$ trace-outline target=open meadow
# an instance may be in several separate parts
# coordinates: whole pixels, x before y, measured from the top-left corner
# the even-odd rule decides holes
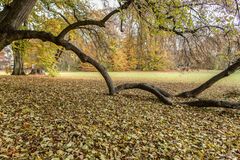
[[[151,81],[167,83],[202,83],[222,71],[214,70],[200,70],[202,71],[181,72],[172,71],[166,72],[109,72],[109,73],[113,80],[120,80],[120,81],[124,80],[137,81],[135,82],[144,81],[151,82]],[[101,79],[101,76],[99,72],[62,72],[57,76],[61,78],[84,79]],[[231,86],[240,85],[239,78],[240,80],[240,72],[237,72],[232,75],[224,79],[220,80],[217,84]]]
[[[146,92],[138,90],[131,90],[125,91],[118,95],[112,96],[107,95],[107,89],[104,82],[98,75],[98,73],[88,73],[79,72],[75,73],[61,73],[58,77],[54,78],[31,76],[20,77],[1,75],[0,81],[0,159],[25,159],[41,160],[48,159],[57,160],[66,159],[160,159],[240,159],[240,114],[239,110],[218,108],[201,108],[176,105],[170,106],[164,105],[158,101],[156,97]],[[132,82],[148,82],[156,85],[172,93],[176,93],[193,88],[199,83],[211,77],[216,71],[209,72],[190,73],[162,72],[150,72],[110,73],[117,85],[127,81]],[[200,97],[207,98],[226,99],[232,101],[240,101],[240,89],[238,81],[240,77],[240,73],[236,73],[204,92]]]

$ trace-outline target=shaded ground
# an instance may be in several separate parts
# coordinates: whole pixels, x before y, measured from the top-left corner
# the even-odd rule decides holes
[[[156,98],[148,93],[136,90],[123,92],[121,95],[111,97],[106,95],[106,88],[104,82],[99,80],[61,79],[30,77],[12,77],[2,76],[0,82],[0,159],[32,159],[36,160],[47,159],[93,159],[97,158],[102,159],[157,159],[161,158],[166,159],[240,159],[240,111],[228,109],[204,108],[200,108],[180,106],[175,106],[171,107],[160,104]],[[240,101],[240,88],[235,86],[223,87],[225,86],[216,86],[210,91],[206,92],[205,98],[214,97],[221,99],[227,98],[234,101]],[[194,86],[182,83],[153,83],[167,90],[171,90],[173,93],[188,89]]]

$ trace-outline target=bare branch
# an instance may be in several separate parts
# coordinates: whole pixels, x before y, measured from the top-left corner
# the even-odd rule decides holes
[[[230,75],[240,68],[240,57],[236,62],[231,65],[226,69],[220,73],[216,75],[198,87],[190,91],[184,92],[176,96],[186,98],[192,97],[195,97],[210,87],[218,81],[225,77],[229,76]]]
[[[90,20],[78,21],[70,25],[63,30],[58,36],[59,39],[63,39],[66,34],[72,30],[76,29],[81,26],[93,25],[101,27],[105,27],[105,23],[114,15],[128,8],[134,0],[127,0],[123,5],[118,8],[114,10],[108,14],[101,20]]]
[[[118,93],[121,91],[125,90],[134,89],[140,89],[146,91],[147,91],[153,94],[157,97],[158,97],[159,100],[165,104],[170,105],[174,104],[169,100],[160,92],[162,90],[159,90],[155,87],[151,85],[144,83],[125,83],[127,84],[120,85],[115,88],[115,92]]]

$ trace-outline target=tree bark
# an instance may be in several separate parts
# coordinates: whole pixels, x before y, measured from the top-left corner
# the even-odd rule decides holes
[[[22,54],[21,54],[19,49],[16,49],[14,55],[14,65],[12,75],[25,75],[24,69],[24,65],[23,61]]]
[[[240,57],[236,62],[231,65],[226,69],[220,73],[216,75],[198,87],[190,91],[184,92],[176,96],[179,97],[186,98],[195,97],[210,87],[223,78],[224,78],[230,75],[240,68]]]
[[[45,74],[43,69],[41,68],[32,68],[30,73],[28,74],[33,75],[44,75]]]
[[[8,7],[3,10],[2,14],[0,14],[3,17],[0,17],[1,22],[0,20],[1,25],[0,26],[0,30],[14,30],[19,28],[27,18],[32,10],[37,1],[38,0],[14,0]]]
[[[170,105],[174,104],[169,100],[160,92],[159,92],[158,88],[154,87],[154,86],[143,83],[128,83],[126,84],[120,85],[115,88],[115,92],[118,93],[121,91],[131,89],[140,89],[151,93],[155,95],[159,100],[165,104]]]
[[[86,62],[87,62],[93,65],[100,73],[103,77],[108,87],[109,91],[109,95],[113,95],[115,94],[115,90],[112,79],[108,73],[105,67],[100,64],[96,61],[90,57],[87,57]]]
[[[24,22],[28,17],[30,13],[35,5],[37,1],[38,0],[14,0],[9,6],[5,6],[5,7],[1,13],[0,11],[0,31],[2,32],[0,35],[0,50],[2,50],[5,46],[9,45],[12,41],[9,41],[8,38],[8,34],[3,32],[5,31],[9,31],[18,29]]]
[[[149,86],[152,86],[154,88],[159,92],[166,97],[171,98],[169,97],[173,97],[173,95],[164,90],[159,88],[152,85]]]
[[[186,102],[182,103],[185,104],[189,106],[202,107],[220,107],[225,108],[236,109],[240,109],[240,103],[237,103],[225,101],[209,100],[198,100],[194,101]]]

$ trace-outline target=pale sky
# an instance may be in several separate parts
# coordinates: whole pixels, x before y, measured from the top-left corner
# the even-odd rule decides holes
[[[99,9],[103,9],[104,8],[103,1],[104,0],[89,0],[89,1],[92,5],[93,7]],[[110,5],[112,7],[117,7],[118,6],[118,2],[115,0],[106,0]]]

